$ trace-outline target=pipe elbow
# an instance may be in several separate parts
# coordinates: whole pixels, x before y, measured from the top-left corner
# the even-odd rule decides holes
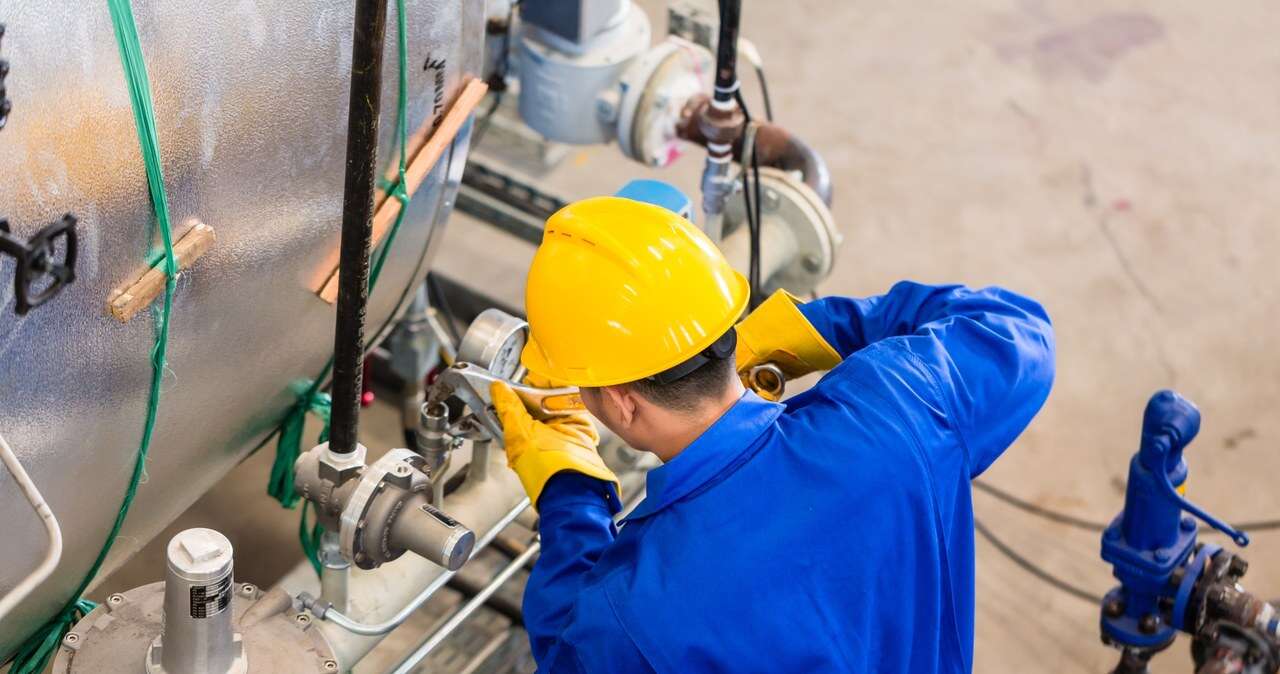
[[[769,123],[761,125],[757,131],[756,144],[759,160],[761,165],[800,173],[805,184],[812,188],[827,206],[831,206],[833,189],[830,171],[823,157],[808,144],[782,127]]]

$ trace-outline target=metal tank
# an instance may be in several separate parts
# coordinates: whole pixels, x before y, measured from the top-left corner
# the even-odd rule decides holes
[[[266,437],[294,399],[289,385],[320,370],[332,350],[334,308],[313,292],[336,259],[342,201],[353,5],[339,0],[133,0],[133,8],[151,81],[175,238],[199,221],[214,227],[217,242],[177,284],[162,402],[144,484],[102,574],[111,571],[175,518]],[[69,211],[79,219],[80,246],[76,281],[53,300],[22,317],[14,314],[12,259],[0,260],[0,428],[60,519],[66,546],[57,572],[0,626],[0,663],[34,629],[63,606],[102,545],[121,501],[140,439],[147,400],[154,321],[147,312],[122,325],[104,310],[109,292],[140,274],[155,234],[134,121],[106,2],[8,0],[0,5],[0,22],[6,26],[0,52],[12,65],[5,84],[13,109],[0,135],[0,214],[22,238]],[[479,73],[483,55],[484,3],[473,0],[407,0],[410,132],[443,113],[466,79]],[[431,265],[431,246],[450,210],[467,151],[467,126],[416,194],[368,309],[369,333],[381,335]],[[0,472],[0,595],[8,591],[41,560],[41,524],[6,472]],[[395,158],[396,41],[394,1],[389,9],[379,161],[385,167]]]

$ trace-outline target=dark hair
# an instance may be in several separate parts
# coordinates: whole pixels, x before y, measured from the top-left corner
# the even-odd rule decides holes
[[[628,384],[643,397],[662,407],[679,411],[695,411],[706,402],[721,396],[736,374],[734,366],[735,358],[731,355],[724,358],[713,358],[691,372],[669,383],[661,383],[652,378],[635,381]]]

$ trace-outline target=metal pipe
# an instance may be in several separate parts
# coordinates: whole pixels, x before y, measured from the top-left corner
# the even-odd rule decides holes
[[[333,454],[349,454],[356,449],[363,363],[365,313],[368,296],[369,256],[372,234],[372,223],[386,12],[386,0],[356,0],[346,160],[335,333],[331,428],[329,448]]]
[[[813,189],[828,207],[832,203],[832,181],[829,169],[824,158],[805,142],[782,127],[768,122],[759,125],[756,131],[755,151],[760,165],[800,173],[804,183]]]
[[[464,480],[466,464],[471,460],[470,447],[463,445],[454,461],[458,466],[453,475],[446,475],[446,495],[442,508],[479,535],[493,528],[526,497],[516,475],[505,467],[507,457],[501,452],[492,452],[489,478],[480,483]],[[415,555],[405,555],[394,562],[369,571],[353,568],[349,580],[349,610],[342,613],[361,622],[379,622],[391,617],[419,594],[421,590],[447,570]],[[330,622],[320,620],[313,623],[330,645],[342,672],[354,667],[385,638],[386,634],[369,636],[356,634]],[[286,589],[293,598],[303,591],[316,595],[320,592],[318,579],[310,564],[303,561],[287,572],[277,585]],[[527,508],[514,521],[524,521],[532,511]]]
[[[47,540],[47,548],[43,559],[31,573],[0,599],[0,622],[36,588],[48,578],[60,561],[63,547],[61,528],[53,512],[1,433],[0,435],[0,458],[26,497],[35,512],[41,519],[44,526]]]
[[[445,571],[430,583],[403,608],[392,617],[379,623],[370,624],[360,622],[331,607],[326,606],[305,592],[298,595],[299,603],[321,620],[332,623],[352,633],[365,636],[380,636],[389,633],[401,624],[423,605],[433,594],[446,584],[457,571]],[[503,529],[517,518],[530,504],[530,500],[526,497],[481,538],[474,549],[476,553],[489,544]]]
[[[451,634],[476,610],[517,572],[522,568],[540,552],[541,543],[537,540],[527,550],[502,569],[488,585],[454,613],[447,622],[429,636],[408,656],[393,669],[391,674],[406,674],[410,672]]]
[[[338,532],[325,530],[321,538],[319,554],[322,568],[320,576],[321,588],[320,599],[341,611],[349,611],[348,592],[351,564],[341,555]]]
[[[418,648],[400,662],[389,674],[408,674],[463,623],[471,614],[490,599],[494,593],[510,580],[512,576],[527,564],[541,551],[541,540],[535,540],[496,575],[491,582],[478,592],[449,618],[446,623],[424,639]],[[629,514],[644,498],[645,492],[642,486],[624,505],[619,517]]]
[[[488,438],[481,438],[472,441],[472,460],[469,466],[467,479],[478,481],[487,479],[491,452],[492,440]]]

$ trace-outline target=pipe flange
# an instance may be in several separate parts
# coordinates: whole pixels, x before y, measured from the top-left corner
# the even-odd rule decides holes
[[[680,157],[682,140],[676,131],[688,102],[710,87],[714,64],[712,54],[701,47],[673,35],[636,59],[624,72],[619,83],[620,101],[617,107],[617,138],[622,154],[652,167],[665,167]]]
[[[147,652],[164,628],[164,582],[160,581],[112,595],[78,622],[60,644],[52,668],[53,674],[95,674],[99,672],[147,672]],[[290,595],[280,589],[264,592],[253,585],[236,583],[231,609],[233,613],[232,626],[240,637],[244,655],[252,671],[285,674],[332,674],[338,671],[337,658],[322,629],[309,629],[309,622],[298,621],[298,616],[309,617],[293,608]]]
[[[834,264],[836,251],[842,240],[830,210],[814,190],[793,174],[780,169],[761,167],[760,172],[760,191],[763,204],[761,220],[766,225],[771,221],[785,227],[794,237],[796,253],[774,273],[761,281],[765,293],[771,293],[779,288],[798,293],[810,292],[830,275]],[[736,228],[745,226],[745,210],[740,196],[728,200],[725,209],[726,224]]]
[[[390,547],[388,530],[409,495],[427,490],[430,482],[422,468],[425,462],[423,457],[408,449],[398,448],[389,451],[377,461],[365,468],[356,487],[348,498],[339,519],[339,544],[342,554],[362,569],[372,569],[403,554],[404,550]],[[398,493],[387,493],[392,488]]]

